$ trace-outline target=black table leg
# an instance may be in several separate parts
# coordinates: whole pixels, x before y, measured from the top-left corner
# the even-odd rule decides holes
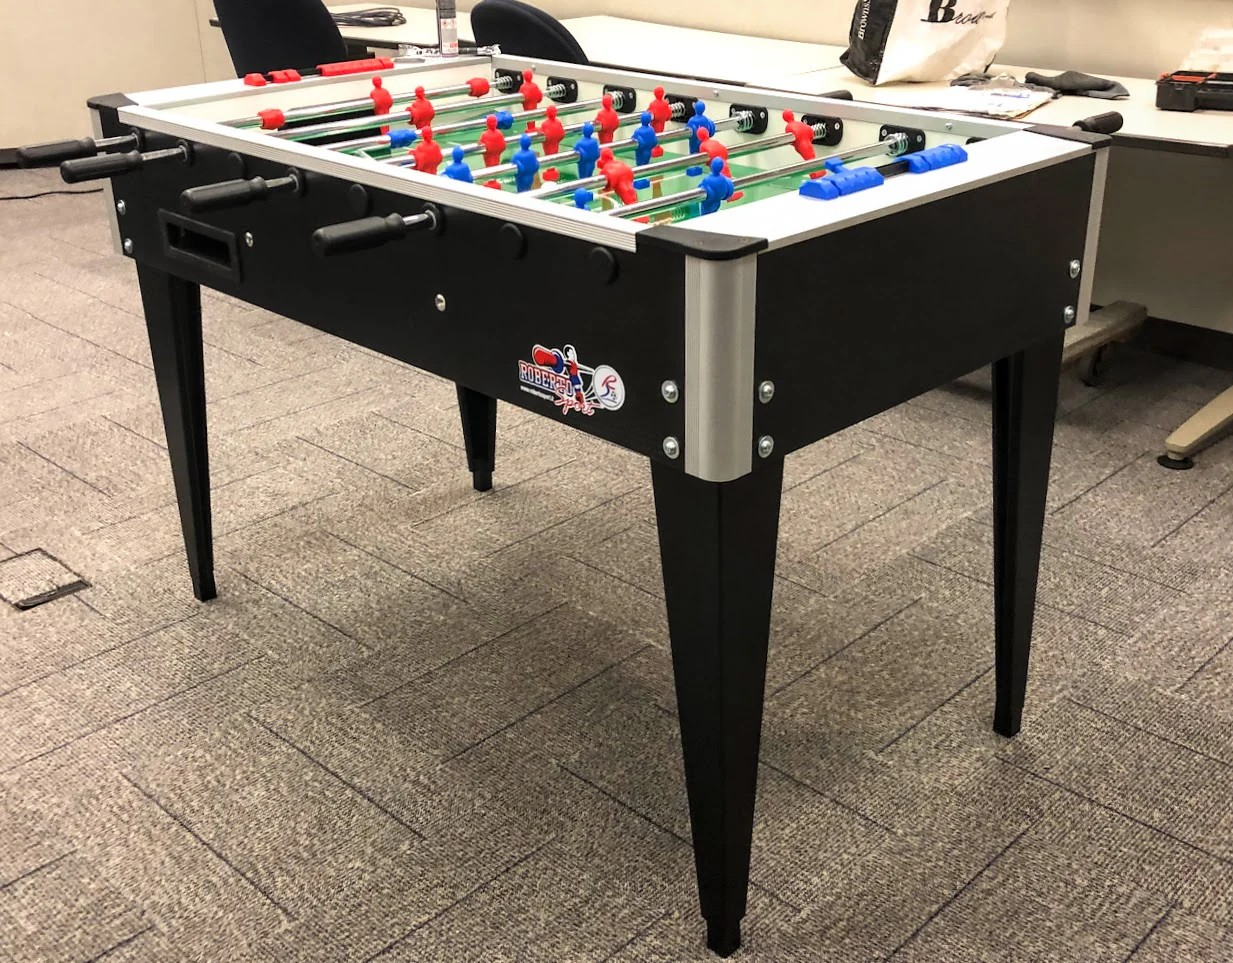
[[[206,601],[216,596],[212,537],[200,290],[199,285],[139,263],[138,276],[174,481],[193,590],[199,600]]]
[[[1019,731],[1025,697],[1059,381],[1063,334],[1058,334],[993,364],[994,551],[996,686],[995,731],[1010,738]]]
[[[740,921],[745,914],[783,466],[782,458],[758,465],[753,473],[726,483],[708,483],[653,460],[652,474],[700,901],[708,932],[708,947],[724,957],[740,946]]]
[[[491,489],[494,466],[496,427],[496,399],[457,384],[457,393],[468,465],[473,477],[473,486],[476,491],[487,491]]]

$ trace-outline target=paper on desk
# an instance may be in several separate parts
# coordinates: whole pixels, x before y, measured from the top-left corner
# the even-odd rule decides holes
[[[999,119],[1012,119],[1021,117],[1053,99],[1053,92],[1033,90],[1021,87],[978,86],[974,87],[952,86],[951,87],[922,89],[918,96],[909,96],[898,102],[904,106],[969,114]]]

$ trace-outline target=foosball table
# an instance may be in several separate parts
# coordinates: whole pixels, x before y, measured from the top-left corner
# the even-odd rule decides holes
[[[1092,129],[1040,128],[783,93],[497,55],[405,63],[379,60],[92,100],[94,138],[24,149],[26,163],[61,161],[65,180],[105,179],[117,250],[136,262],[194,592],[203,601],[215,596],[199,285],[205,285],[455,381],[471,482],[481,492],[492,487],[498,399],[628,448],[650,459],[701,909],[711,950],[726,956],[738,948],[747,889],[784,456],[982,365],[993,365],[996,731],[1010,737],[1021,727],[1063,335],[1087,313],[1109,138]]]

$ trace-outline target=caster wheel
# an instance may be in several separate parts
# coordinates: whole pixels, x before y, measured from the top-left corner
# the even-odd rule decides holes
[[[1167,454],[1158,455],[1157,463],[1164,468],[1177,471],[1181,471],[1188,470],[1194,467],[1194,461],[1189,457],[1175,458]]]
[[[1089,387],[1099,387],[1103,382],[1107,365],[1107,357],[1108,345],[1104,345],[1091,352],[1083,362],[1081,377],[1082,382]]]

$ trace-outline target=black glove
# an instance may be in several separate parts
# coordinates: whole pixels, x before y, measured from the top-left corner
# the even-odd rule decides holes
[[[1112,100],[1128,98],[1130,94],[1125,87],[1115,81],[1074,71],[1066,71],[1053,77],[1034,72],[1028,72],[1024,78],[1027,83],[1047,87],[1063,94],[1070,94],[1095,98]]]

